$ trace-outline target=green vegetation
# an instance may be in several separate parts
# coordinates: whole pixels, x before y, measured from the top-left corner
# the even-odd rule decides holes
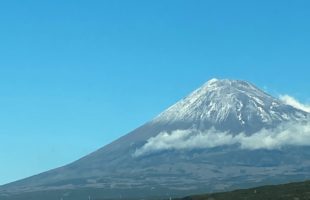
[[[198,195],[186,197],[178,200],[310,200],[310,181],[305,181],[307,182],[302,182],[270,186],[265,186],[249,189],[236,190],[231,192],[215,193],[214,194]]]

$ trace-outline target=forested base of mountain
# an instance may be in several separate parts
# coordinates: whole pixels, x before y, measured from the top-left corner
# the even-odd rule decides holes
[[[310,181],[303,182],[292,183],[280,185],[264,186],[255,188],[238,190],[227,192],[210,194],[190,196],[180,199],[174,199],[177,200],[310,200]]]
[[[306,181],[304,182],[298,182],[286,184],[265,186],[248,189],[234,190],[236,191],[218,193],[199,195],[190,196],[182,198],[174,199],[172,200],[310,200],[310,181]],[[0,196],[0,200],[24,200],[28,199],[35,200],[57,200],[61,199],[65,200],[70,199],[78,200],[83,199],[102,200],[106,200],[108,199],[103,197],[107,194],[101,189],[81,189],[79,190],[55,191],[50,191],[35,193],[29,193],[8,197]],[[170,199],[169,197],[163,198],[157,198],[153,196],[155,194],[151,194],[149,198],[138,198],[138,199],[151,200],[165,200]],[[119,196],[112,199],[124,199],[129,200],[129,199],[124,196]],[[136,198],[130,200],[137,200]]]

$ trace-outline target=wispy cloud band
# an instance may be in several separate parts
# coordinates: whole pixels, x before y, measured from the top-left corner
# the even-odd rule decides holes
[[[161,132],[156,136],[151,138],[140,148],[136,150],[133,156],[136,157],[166,150],[176,150],[193,149],[210,148],[228,145],[237,145],[242,149],[254,150],[257,149],[279,149],[285,146],[310,146],[310,123],[286,123],[274,129],[263,129],[255,134],[249,135],[242,133],[235,135],[230,134],[226,132],[222,132],[212,129],[208,131],[202,132],[198,130],[190,129],[192,130],[176,130],[169,133],[167,132]]]
[[[298,101],[298,100],[291,96],[287,95],[280,95],[279,97],[281,101],[288,105],[290,105],[296,108],[310,113],[310,105],[304,104]]]

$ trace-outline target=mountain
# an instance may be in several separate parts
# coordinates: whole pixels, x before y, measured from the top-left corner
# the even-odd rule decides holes
[[[310,130],[309,121],[310,113],[290,106],[269,95],[248,82],[236,80],[222,80],[212,79],[185,98],[169,108],[151,121],[108,145],[68,165],[12,183],[0,187],[0,199],[47,199],[51,197],[67,199],[84,199],[90,195],[103,199],[118,199],[122,197],[127,199],[177,197],[198,193],[231,190],[231,189],[262,185],[268,183],[280,183],[310,178]]]

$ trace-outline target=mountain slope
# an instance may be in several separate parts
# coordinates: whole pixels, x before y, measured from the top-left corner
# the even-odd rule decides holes
[[[286,104],[260,90],[253,85],[245,81],[212,79],[194,92],[162,113],[158,117],[112,143],[85,157],[69,165],[0,187],[0,197],[29,192],[34,195],[38,194],[42,191],[53,191],[60,195],[65,195],[61,191],[88,188],[98,188],[105,191],[105,199],[117,198],[121,195],[131,198],[154,196],[177,196],[208,191],[219,191],[242,187],[261,185],[267,183],[277,183],[310,178],[310,163],[307,159],[310,155],[310,149],[307,144],[297,145],[287,145],[282,148],[266,148],[248,149],[240,148],[239,139],[248,144],[249,136],[266,135],[272,135],[275,129],[283,124],[292,123],[307,124],[310,114]],[[194,141],[200,141],[200,145],[197,149]],[[287,130],[286,125],[281,132]],[[286,141],[294,141],[291,137]],[[300,137],[295,140],[300,143]],[[212,146],[215,140],[219,142]],[[238,139],[235,143],[229,142]],[[222,138],[226,139],[224,144]]]

